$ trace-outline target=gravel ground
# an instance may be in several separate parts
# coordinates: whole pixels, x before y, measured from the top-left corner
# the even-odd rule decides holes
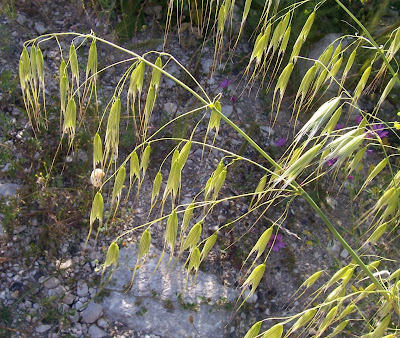
[[[44,199],[24,207],[16,202],[27,198],[42,187],[36,171],[43,170],[40,161],[47,147],[54,148],[59,140],[43,140],[41,147],[34,148],[35,139],[23,110],[18,86],[15,82],[13,93],[1,92],[2,114],[7,122],[7,130],[1,138],[0,143],[7,151],[7,156],[1,159],[0,192],[3,196],[2,223],[0,234],[0,314],[2,334],[14,336],[45,337],[73,336],[110,337],[159,337],[155,332],[138,330],[105,315],[101,299],[107,296],[107,288],[99,293],[100,266],[107,247],[116,235],[146,221],[153,179],[164,156],[170,150],[169,145],[162,145],[153,152],[148,177],[144,182],[138,200],[132,194],[127,204],[122,204],[122,212],[113,228],[101,233],[96,246],[92,238],[84,252],[87,230],[86,215],[75,210],[62,219],[51,211],[66,203],[73,210],[75,194],[73,188],[76,183],[67,172],[73,165],[66,163],[64,183],[65,190],[52,189],[46,198],[54,198],[54,202]],[[320,219],[302,200],[296,200],[290,207],[281,231],[283,244],[271,253],[264,278],[257,291],[232,319],[226,337],[241,337],[255,321],[268,317],[287,316],[303,309],[303,299],[292,301],[291,296],[309,275],[320,269],[330,272],[334,264],[349,262],[348,253],[336,242],[331,240]],[[217,70],[212,78],[208,76],[214,52],[207,47],[199,54],[192,53],[197,41],[184,35],[181,44],[173,34],[166,48],[201,81],[210,97],[221,92],[224,113],[253,136],[255,140],[277,158],[283,153],[285,146],[277,147],[275,142],[289,134],[288,120],[291,113],[283,111],[272,129],[268,114],[269,98],[264,95],[254,96],[258,88],[254,88],[250,95],[241,95],[237,87],[240,81],[239,72],[234,67]],[[54,1],[25,3],[19,7],[15,18],[0,15],[0,32],[3,42],[0,52],[0,72],[15,74],[23,42],[43,33],[69,31],[88,32],[92,29],[98,36],[115,41],[111,27],[79,4]],[[202,272],[214,275],[220,286],[236,288],[243,275],[240,265],[264,229],[281,214],[285,207],[282,203],[270,211],[252,227],[259,214],[252,214],[239,220],[233,228],[226,228],[220,232],[219,241],[202,267]],[[216,150],[203,157],[201,148],[194,146],[184,169],[180,205],[188,204],[200,191],[224,154]],[[150,123],[155,126],[161,121],[169,119],[192,104],[172,81],[165,79]],[[227,199],[216,207],[203,225],[204,236],[212,233],[227,222],[247,212],[248,199]],[[220,197],[228,197],[237,192],[252,191],[263,173],[248,164],[231,169]],[[352,183],[347,182],[341,192],[334,193],[323,205],[327,212],[334,215],[340,227],[348,228],[352,221],[352,210],[348,207],[347,188]],[[223,125],[216,139],[218,146],[240,154],[245,157],[263,162],[231,128]],[[161,50],[160,33],[151,18],[147,15],[149,29],[123,44],[139,53],[152,49]],[[101,97],[110,97],[122,68],[116,67],[102,75],[100,93]],[[49,43],[43,49],[48,74],[57,72],[60,56]],[[121,56],[113,56],[107,48],[98,48],[102,65],[118,61]],[[152,228],[152,243],[162,250],[163,228]],[[50,106],[58,87],[56,77],[49,77],[47,88]],[[140,231],[133,231],[124,237],[124,246],[137,241]],[[83,168],[89,156],[84,148],[75,153]],[[81,180],[87,187],[91,169],[88,165]],[[240,45],[236,51],[238,55],[248,53],[248,46]],[[177,66],[171,66],[168,70],[176,76],[183,76]],[[321,191],[330,191],[330,182],[320,181]],[[17,213],[19,220],[10,226],[7,218]],[[70,42],[60,38],[61,45],[66,52]],[[198,129],[204,131],[207,125],[203,120]],[[122,146],[121,153],[127,155],[130,149]],[[236,242],[244,232],[246,237]],[[47,241],[49,245],[43,247],[39,245]],[[169,173],[163,169],[163,178]],[[196,139],[202,140],[201,132]],[[45,135],[39,135],[41,141]]]

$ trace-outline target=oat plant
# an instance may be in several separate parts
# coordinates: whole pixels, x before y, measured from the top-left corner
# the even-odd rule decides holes
[[[292,143],[278,160],[274,158],[225,115],[219,96],[210,97],[202,86],[174,56],[164,52],[150,51],[142,55],[117,45],[93,34],[65,33],[47,34],[26,42],[21,55],[19,73],[26,110],[36,133],[44,131],[53,117],[60,120],[60,146],[74,151],[78,128],[89,134],[88,124],[94,125],[93,144],[93,170],[90,177],[93,187],[93,198],[87,240],[96,239],[100,231],[112,228],[115,217],[126,201],[144,194],[148,197],[148,217],[145,222],[115,236],[103,263],[102,276],[108,273],[108,280],[118,265],[119,245],[127,237],[138,233],[138,257],[132,268],[132,282],[125,287],[130,290],[136,273],[146,262],[155,226],[164,226],[164,243],[159,264],[169,252],[169,264],[178,259],[186,259],[187,279],[194,283],[201,264],[215,247],[224,228],[233,227],[250,214],[257,215],[253,226],[274,207],[285,205],[283,212],[262,233],[242,263],[241,295],[233,312],[237,312],[264,280],[272,247],[267,245],[281,230],[291,203],[297,199],[304,199],[319,216],[331,234],[350,255],[351,260],[331,275],[326,271],[320,270],[306,277],[294,297],[311,294],[302,312],[284,317],[266,318],[249,328],[245,338],[302,336],[327,337],[357,335],[368,337],[397,337],[399,316],[400,269],[393,272],[378,267],[386,261],[398,264],[397,257],[376,257],[368,254],[371,248],[385,240],[393,246],[399,213],[399,193],[398,148],[383,141],[382,129],[395,133],[400,126],[397,122],[389,124],[379,119],[379,108],[399,82],[396,58],[400,45],[400,29],[395,29],[381,46],[340,0],[321,1],[310,14],[299,33],[291,30],[294,13],[309,1],[297,1],[285,8],[279,8],[279,1],[266,0],[259,24],[250,39],[253,47],[242,75],[244,87],[250,90],[255,84],[272,96],[269,108],[272,126],[276,122],[295,71],[310,64],[292,96],[291,112]],[[342,234],[309,194],[311,188],[325,177],[341,190],[348,176],[355,173],[363,177],[363,184],[353,197],[357,198],[384,173],[390,173],[377,197],[352,226],[362,230],[359,246],[346,234]],[[244,32],[252,1],[245,0],[239,26],[234,23],[235,0],[218,1],[190,2],[193,25],[200,35],[214,37],[214,68],[229,57],[225,52],[229,45],[231,53],[245,36]],[[315,61],[301,54],[321,6],[339,6],[361,33],[343,36],[330,44]],[[182,204],[183,169],[197,148],[205,159],[211,152],[224,154],[204,185],[188,204]],[[163,78],[172,79],[190,98],[187,111],[183,111],[163,125],[154,125],[152,118],[163,90]],[[47,116],[45,106],[45,75],[48,71],[40,47],[52,41],[59,47],[61,58],[59,69],[58,116]],[[238,164],[254,166],[263,172],[258,183],[251,192],[243,191],[231,196],[222,196],[221,192],[233,167]],[[222,226],[210,235],[203,230],[217,205],[227,201],[243,200],[248,204],[248,210]],[[233,128],[265,161],[260,163],[219,146],[217,136],[220,128]],[[122,71],[114,90],[104,106],[99,104],[98,88],[102,73],[113,67]],[[126,58],[109,65],[100,64],[97,54],[98,48],[109,48]],[[380,151],[382,158],[370,172],[363,171],[367,149],[372,146]],[[128,123],[133,124],[135,132],[128,154],[120,151],[120,139]],[[192,122],[188,135],[178,138],[164,132],[176,124]],[[360,98],[373,91],[378,95],[374,109],[365,112],[360,106]],[[357,125],[337,128],[339,119],[346,119],[355,111],[361,115]],[[169,0],[166,39],[174,21],[175,5],[181,6],[180,2]],[[170,63],[180,68],[189,84],[167,72]],[[163,157],[154,177],[148,177],[154,157]],[[367,53],[369,59],[365,67],[358,70],[358,57]],[[148,195],[143,189],[144,180],[152,181],[152,191]],[[62,50],[59,39],[72,43],[68,51]],[[160,154],[160,144],[168,144],[170,151]]]

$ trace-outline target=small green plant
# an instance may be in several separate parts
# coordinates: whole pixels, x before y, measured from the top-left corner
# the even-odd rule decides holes
[[[243,306],[251,311],[247,301],[264,281],[271,252],[279,249],[279,234],[295,199],[303,199],[349,256],[347,263],[331,272],[320,270],[307,277],[298,289],[301,294],[313,289],[312,301],[299,313],[273,319],[278,322],[272,326],[266,321],[262,337],[284,337],[313,333],[317,337],[334,336],[345,330],[351,330],[366,337],[381,337],[386,333],[393,336],[398,333],[399,303],[399,271],[380,270],[380,263],[396,259],[389,250],[377,257],[369,256],[370,249],[397,230],[399,212],[399,188],[398,149],[384,141],[390,132],[400,129],[400,123],[389,124],[379,119],[379,108],[399,81],[396,58],[400,45],[400,29],[393,30],[381,48],[357,17],[339,0],[317,2],[298,31],[292,29],[294,16],[308,1],[294,2],[281,10],[273,1],[267,0],[262,10],[253,49],[248,55],[248,63],[242,74],[250,88],[258,80],[271,95],[270,117],[272,126],[276,121],[289,90],[294,90],[291,121],[294,131],[290,144],[281,157],[274,158],[247,133],[225,115],[220,93],[212,99],[190,72],[168,53],[152,51],[141,55],[92,34],[64,33],[50,34],[28,41],[22,51],[19,72],[27,112],[34,128],[47,128],[45,105],[45,78],[40,43],[63,36],[72,39],[67,59],[61,61],[59,72],[60,120],[61,144],[67,149],[67,156],[79,143],[78,133],[83,122],[93,125],[91,182],[94,188],[87,241],[91,238],[97,239],[100,230],[112,228],[118,212],[134,190],[140,196],[144,180],[148,178],[151,165],[157,162],[148,209],[149,217],[144,224],[136,225],[115,237],[109,247],[102,269],[102,277],[117,267],[119,259],[119,243],[124,237],[142,231],[138,238],[139,252],[127,290],[132,286],[136,271],[145,264],[149,253],[153,227],[160,223],[165,225],[164,244],[156,270],[167,251],[170,255],[169,262],[186,255],[186,282],[195,282],[200,266],[218,243],[224,254],[246,235],[236,238],[230,232],[252,213],[261,218],[272,209],[281,213],[257,239],[247,256],[238,250],[234,255],[241,270],[241,295],[235,305],[221,298],[219,304],[236,312]],[[342,187],[367,159],[365,155],[369,147],[379,148],[382,159],[366,175],[354,198],[364,194],[369,185],[387,172],[389,177],[375,193],[375,197],[353,226],[360,230],[360,241],[355,241],[334,222],[323,208],[326,196],[316,193],[316,184],[325,179]],[[310,66],[298,87],[289,89],[294,73],[301,63],[303,48],[321,8],[331,4],[342,9],[363,34],[342,36],[330,44]],[[95,119],[86,115],[95,95],[100,73],[97,48],[104,44],[128,55],[125,69],[106,108],[94,108]],[[223,58],[227,34],[233,34],[234,3],[225,0],[204,12],[194,11],[191,22],[196,23],[200,32],[208,32],[208,27],[201,25],[217,13],[213,28],[214,44],[214,69]],[[213,149],[222,154],[203,187],[189,203],[182,204],[181,194],[184,169],[194,149],[201,149],[203,156]],[[162,77],[172,79],[194,101],[189,110],[178,114],[162,125],[151,126],[157,100],[163,88]],[[256,167],[262,174],[258,183],[251,192],[245,190],[224,198],[222,192],[229,179],[229,174],[238,164]],[[210,234],[202,230],[218,205],[235,200],[243,201],[249,206]],[[246,152],[235,153],[219,146],[217,136],[222,128],[231,128],[241,136],[250,148],[262,157],[262,162],[245,156]],[[363,111],[360,106],[362,95],[375,88],[381,82],[383,89],[372,111]],[[189,115],[195,124],[184,135],[172,136],[171,128]],[[121,134],[128,120],[133,124],[135,138],[123,142],[130,150],[121,151]],[[85,41],[78,47],[88,49],[86,67],[79,66],[74,39],[78,37]],[[232,42],[235,49],[253,2],[245,1],[240,26]],[[166,65],[174,63],[190,78],[190,85],[166,71]],[[354,71],[359,55],[365,50],[373,52],[364,68]],[[352,116],[354,111],[361,113],[356,124],[341,127],[339,122]],[[183,308],[197,311],[199,304],[186,302],[178,293],[178,302]],[[250,329],[247,338],[259,335],[263,322],[257,322]],[[155,155],[160,144],[169,144],[169,150],[160,159]],[[55,159],[42,180],[49,182]],[[362,314],[366,307],[374,312],[371,320]],[[289,270],[295,262],[289,251]],[[146,311],[142,306],[136,315],[144,315]],[[313,113],[304,121],[305,112]],[[352,84],[347,80],[351,73],[353,78]],[[104,281],[111,280],[112,272]]]

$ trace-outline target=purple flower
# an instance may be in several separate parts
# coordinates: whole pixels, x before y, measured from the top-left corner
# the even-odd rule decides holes
[[[285,145],[287,141],[285,138],[279,138],[274,142],[274,146],[279,147],[281,147]]]
[[[372,149],[367,149],[366,151],[368,155],[372,155],[374,152],[374,150]]]
[[[349,182],[352,182],[354,180],[354,176],[350,175],[347,177],[347,178]]]
[[[232,80],[228,79],[224,79],[219,85],[220,88],[227,88],[232,82]]]
[[[237,97],[233,96],[231,98],[232,103],[235,103],[237,101]]]
[[[268,243],[268,247],[272,247],[273,251],[278,252],[281,248],[285,248],[286,246],[286,245],[283,241],[283,235],[281,234],[277,234],[276,236],[272,234],[270,239]]]
[[[345,125],[342,123],[338,123],[334,128],[334,130],[339,130],[345,128]]]
[[[383,138],[388,137],[389,133],[389,131],[385,130],[385,126],[382,124],[374,124],[371,129],[372,129],[373,132],[369,132],[366,137],[369,138],[374,138],[374,136],[375,134],[379,136],[379,138]]]
[[[331,159],[326,162],[329,167],[333,166],[336,162],[337,162],[338,158],[333,158]]]
[[[357,115],[354,120],[356,123],[356,124],[360,124],[363,119],[363,116],[359,115]]]

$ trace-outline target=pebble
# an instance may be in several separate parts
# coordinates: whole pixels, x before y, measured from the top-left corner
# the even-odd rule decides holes
[[[44,24],[40,22],[36,22],[34,27],[36,31],[37,31],[39,35],[43,35],[42,34],[46,33],[47,29],[44,25]]]
[[[96,320],[100,318],[103,312],[103,307],[99,304],[92,302],[91,302],[81,314],[82,322],[90,324],[94,323]]]
[[[41,324],[43,325],[39,325],[36,329],[35,331],[38,333],[44,333],[51,329],[51,325]]]
[[[55,277],[51,277],[51,278],[44,282],[44,286],[48,289],[52,289],[56,287],[60,284],[60,281]]]
[[[63,300],[64,304],[70,305],[74,302],[75,296],[73,294],[69,293],[68,293],[64,296],[64,299]]]
[[[79,297],[83,297],[87,296],[88,292],[88,285],[85,283],[80,284],[77,288],[77,294]]]
[[[99,320],[98,318],[97,325],[100,327],[104,329],[106,329],[110,326],[109,325],[105,319],[104,318],[100,318]]]
[[[48,291],[48,295],[51,297],[52,296],[59,296],[63,294],[65,290],[64,289],[62,285],[58,285],[57,287],[53,288]]]
[[[69,268],[72,264],[72,260],[70,259],[69,259],[64,262],[60,264],[60,269],[65,269]]]
[[[107,333],[96,325],[94,324],[92,324],[89,328],[88,332],[89,336],[93,338],[97,338],[106,337],[107,335]]]

